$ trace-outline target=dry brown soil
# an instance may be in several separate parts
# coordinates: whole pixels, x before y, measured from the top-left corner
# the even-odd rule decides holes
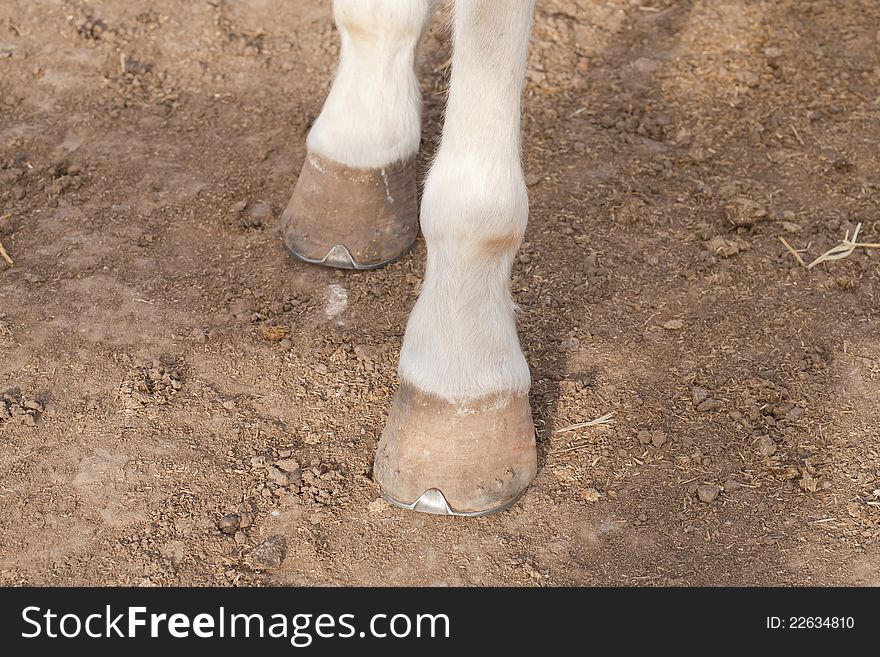
[[[874,0],[541,0],[532,41],[524,103],[524,151],[531,201],[531,223],[512,275],[522,340],[532,371],[541,473],[512,511],[484,519],[443,518],[397,511],[379,500],[369,467],[394,390],[396,355],[426,260],[423,240],[402,260],[378,272],[349,273],[302,265],[285,254],[276,228],[304,156],[304,138],[328,88],[339,47],[327,1],[7,0],[0,4],[0,239],[15,265],[0,265],[0,584],[252,585],[259,584],[709,585],[880,584],[880,250],[866,248],[808,270],[781,244],[782,236],[809,261],[861,226],[860,241],[880,243],[880,5]],[[423,173],[439,132],[449,53],[448,36],[437,21],[418,58],[426,98]],[[230,512],[245,526],[222,534],[217,521]],[[614,423],[560,432],[610,412]]]

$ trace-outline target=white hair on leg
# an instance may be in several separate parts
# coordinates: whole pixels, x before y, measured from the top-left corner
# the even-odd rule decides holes
[[[308,150],[330,160],[349,166],[368,168],[380,167],[412,158],[418,150],[421,131],[421,96],[414,68],[415,50],[433,9],[433,0],[334,0],[333,10],[341,41],[340,60],[329,95],[307,138]]]
[[[512,263],[527,225],[528,201],[522,170],[520,140],[520,105],[534,0],[457,0],[454,9],[454,47],[451,84],[441,144],[427,179],[422,200],[420,222],[428,247],[428,259],[421,293],[409,319],[399,364],[400,379],[420,390],[459,404],[497,393],[515,396],[527,393],[530,383],[529,370],[517,336],[509,280]]]

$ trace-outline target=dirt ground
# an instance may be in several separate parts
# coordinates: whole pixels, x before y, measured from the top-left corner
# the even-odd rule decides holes
[[[808,270],[782,245],[781,236],[809,262],[862,224],[859,242],[880,242],[880,7],[876,0],[540,0],[530,54],[524,104],[524,152],[531,202],[530,225],[512,276],[521,336],[532,373],[541,472],[513,510],[483,520],[435,517],[395,510],[380,500],[369,467],[395,387],[398,349],[425,263],[424,241],[399,262],[376,272],[340,272],[299,264],[286,255],[276,228],[304,156],[304,138],[329,86],[339,48],[327,1],[7,0],[0,5],[0,240],[14,263],[0,265],[0,585],[122,585],[742,585],[880,585],[880,250],[867,248]],[[425,93],[424,172],[438,136],[448,72],[449,37],[437,20],[418,58]],[[612,412],[612,424],[560,431]]]

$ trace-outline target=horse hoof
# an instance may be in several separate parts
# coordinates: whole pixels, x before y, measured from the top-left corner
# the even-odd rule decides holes
[[[308,153],[292,196],[281,220],[281,229],[286,247],[296,258],[309,263],[348,269],[370,269],[380,267],[400,257],[412,247],[418,232],[418,201],[414,159],[378,168],[359,168],[343,165]]]
[[[443,515],[478,516],[499,512],[509,508],[524,491],[536,475],[537,461],[534,428],[527,396],[490,396],[464,404],[454,404],[402,384],[392,406],[387,424],[380,440],[373,470],[383,497],[393,505],[410,510]]]

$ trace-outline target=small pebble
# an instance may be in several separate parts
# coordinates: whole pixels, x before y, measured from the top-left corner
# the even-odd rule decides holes
[[[724,481],[723,490],[726,492],[732,492],[741,489],[744,485],[735,478],[731,477]]]
[[[229,214],[237,214],[243,211],[247,206],[247,201],[238,201],[231,206],[229,210]]]
[[[231,513],[222,517],[218,523],[218,526],[221,532],[229,535],[234,534],[239,529],[241,520],[240,516],[235,513]]]
[[[601,498],[601,494],[593,487],[584,489],[580,493],[580,495],[583,500],[591,503],[596,502]]]
[[[640,57],[632,63],[633,68],[640,73],[647,74],[651,74],[657,72],[662,67],[662,63],[660,61],[644,57]]]
[[[707,504],[714,502],[717,498],[721,490],[718,486],[710,484],[702,484],[697,487],[697,493],[699,500]]]
[[[756,441],[758,452],[764,456],[769,457],[776,453],[777,447],[773,439],[768,435],[760,436]]]
[[[709,395],[709,391],[707,389],[700,387],[694,387],[692,390],[692,401],[695,406],[697,406],[708,399]]]
[[[292,459],[280,459],[275,464],[276,467],[285,472],[290,473],[300,469],[300,466],[298,462]]]
[[[743,70],[737,74],[738,79],[744,84],[749,87],[757,87],[760,83],[760,79],[758,75],[751,71]]]
[[[256,226],[260,225],[262,222],[271,218],[273,213],[271,208],[268,204],[258,201],[247,208],[248,225]]]
[[[651,441],[654,447],[659,448],[663,446],[667,440],[667,437],[665,433],[661,431],[652,431],[651,434]]]
[[[267,477],[269,481],[278,486],[287,486],[289,482],[287,473],[283,472],[278,468],[270,465],[267,469]]]
[[[804,414],[804,409],[800,407],[794,406],[787,414],[786,412],[785,418],[790,421],[796,421],[802,418]]]
[[[391,507],[385,500],[381,498],[377,498],[368,505],[367,509],[369,513],[374,514],[380,514]]]

